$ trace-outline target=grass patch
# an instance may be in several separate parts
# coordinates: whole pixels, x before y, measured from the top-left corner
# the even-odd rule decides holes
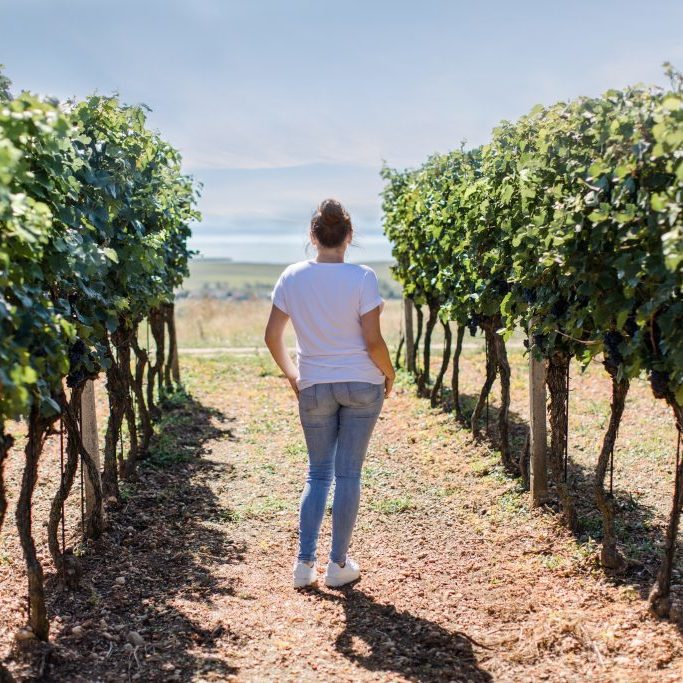
[[[498,499],[498,505],[504,512],[512,514],[518,514],[527,512],[521,490],[515,490],[513,489],[502,494]]]
[[[291,457],[307,456],[308,452],[307,448],[304,443],[298,442],[292,442],[294,443],[287,444],[284,449],[285,454]]]
[[[130,483],[122,480],[119,484],[119,489],[120,497],[123,502],[130,500],[133,495],[135,490],[134,485]]]
[[[403,513],[415,508],[415,505],[408,496],[403,496],[396,498],[387,498],[370,503],[370,508],[376,512],[387,515]]]
[[[269,496],[265,498],[237,508],[229,508],[221,510],[218,516],[220,521],[230,523],[238,523],[249,520],[263,520],[271,518],[282,512],[289,511],[291,507],[290,503],[283,499],[273,496]]]
[[[491,471],[491,463],[481,460],[479,460],[471,464],[471,471],[473,475],[477,477],[481,477],[488,476]]]
[[[565,559],[559,556],[555,555],[546,555],[542,556],[540,560],[543,567],[550,570],[556,570],[562,568],[565,564]]]
[[[191,397],[182,389],[172,394],[164,397],[161,418],[154,426],[154,436],[150,445],[149,458],[142,462],[154,466],[163,467],[187,461],[195,457],[196,451],[194,442],[188,442],[182,435],[193,432],[195,417],[191,407]]]
[[[374,483],[387,479],[392,475],[391,470],[378,464],[369,464],[364,466],[362,473],[363,482]]]
[[[247,426],[245,431],[249,434],[273,434],[279,432],[281,428],[280,423],[267,418],[265,419],[261,419],[251,423]]]
[[[173,393],[165,394],[160,402],[161,416],[154,426],[154,433],[150,445],[148,457],[141,461],[141,466],[164,467],[196,459],[203,451],[204,444],[211,439],[232,437],[231,429],[217,426],[216,422],[224,422],[227,418],[219,411],[206,407],[182,387]]]

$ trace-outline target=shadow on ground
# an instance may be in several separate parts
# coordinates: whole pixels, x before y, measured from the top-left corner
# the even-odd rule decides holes
[[[335,647],[338,652],[366,670],[376,672],[384,671],[397,673],[411,681],[430,683],[445,681],[465,681],[480,683],[492,681],[492,676],[478,666],[471,641],[465,634],[449,631],[436,623],[416,616],[406,611],[399,611],[393,605],[379,603],[363,592],[351,586],[334,592],[316,592],[314,596],[341,604],[345,612],[345,629],[336,639]]]
[[[147,462],[142,465],[138,482],[122,485],[122,504],[109,511],[109,525],[103,537],[90,547],[85,547],[83,557],[84,575],[79,589],[72,592],[62,590],[52,575],[48,595],[54,596],[49,608],[53,621],[60,621],[63,626],[50,645],[44,646],[34,667],[34,680],[59,681],[189,681],[195,674],[212,675],[215,681],[236,672],[228,663],[211,655],[220,640],[237,640],[228,623],[193,618],[193,603],[210,607],[214,596],[232,594],[233,588],[215,570],[224,564],[240,562],[244,550],[228,538],[220,522],[221,508],[208,482],[218,477],[229,477],[229,465],[211,457],[207,442],[235,439],[227,425],[231,419],[184,394],[175,397],[167,404]],[[142,640],[130,635],[133,630]]]
[[[643,600],[647,600],[662,559],[660,549],[664,543],[665,528],[654,523],[655,512],[653,508],[638,501],[630,492],[615,488],[612,493],[616,512],[615,525],[619,549],[627,562],[626,570],[619,572],[604,570],[606,579],[616,585],[630,585],[635,587]],[[578,515],[579,527],[575,534],[576,540],[597,565],[597,549],[603,538],[602,517],[595,501],[594,482],[594,470],[569,460],[567,474]],[[517,459],[524,448],[529,425],[515,411],[509,410],[509,432],[513,457]],[[499,412],[496,406],[489,405],[487,421],[485,408],[482,418],[482,439],[494,449],[498,448],[497,423]],[[461,394],[460,398],[463,417],[459,422],[465,428],[470,429],[470,420],[479,395]],[[683,541],[677,545],[675,566],[680,576],[683,572]],[[549,511],[560,514],[561,510],[551,482],[550,487],[551,499],[547,506]],[[449,389],[444,389],[442,410],[452,411],[452,395]],[[683,603],[683,585],[678,585],[672,584],[672,595]],[[605,480],[605,488],[609,489],[609,470]]]

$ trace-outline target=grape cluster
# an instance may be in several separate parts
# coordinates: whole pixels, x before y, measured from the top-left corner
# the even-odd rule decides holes
[[[559,299],[552,305],[551,310],[552,315],[557,318],[562,318],[567,311],[568,307],[567,301],[563,299]]]
[[[608,331],[603,338],[603,342],[605,357],[605,365],[614,368],[618,367],[623,361],[623,356],[619,347],[623,340],[623,336],[618,331]]]
[[[668,393],[669,375],[668,373],[663,371],[652,370],[649,377],[651,387],[655,398],[665,398]]]
[[[537,348],[543,352],[545,352],[547,343],[547,336],[542,334],[533,334],[533,343]]]
[[[480,321],[480,315],[475,314],[471,317],[470,317],[466,324],[469,330],[471,336],[474,337],[476,334]]]
[[[640,328],[635,319],[636,316],[630,315],[626,321],[624,325],[624,330],[631,338],[637,333]]]
[[[80,338],[71,345],[68,353],[70,369],[66,379],[67,387],[72,388],[77,387],[87,379],[87,374],[83,364],[87,356],[88,351],[84,342]]]

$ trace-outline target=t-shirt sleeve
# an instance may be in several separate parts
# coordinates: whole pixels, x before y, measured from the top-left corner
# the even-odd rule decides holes
[[[284,277],[285,273],[283,272],[278,279],[272,291],[271,296],[272,303],[285,314],[289,315],[288,307],[287,307],[284,284]]]
[[[378,281],[376,274],[372,269],[368,269],[363,278],[361,290],[359,312],[361,316],[380,305],[380,313],[384,306],[384,301],[380,295]]]

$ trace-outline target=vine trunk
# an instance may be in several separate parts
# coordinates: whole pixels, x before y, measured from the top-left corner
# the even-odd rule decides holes
[[[444,329],[444,341],[445,345],[440,369],[432,389],[430,398],[431,406],[436,407],[443,384],[443,379],[447,370],[450,359],[452,340],[452,331],[449,323],[441,321]]]
[[[433,330],[438,320],[438,313],[439,307],[437,303],[432,301],[428,303],[429,309],[429,314],[425,329],[425,335],[423,349],[423,358],[422,369],[418,377],[418,395],[424,397],[429,396],[428,387],[430,380],[431,341]]]
[[[493,325],[491,319],[485,319],[481,324],[488,346],[489,351],[486,364],[486,377],[473,412],[471,419],[471,427],[474,439],[477,439],[481,437],[480,419],[486,405],[486,401],[496,377],[497,372],[496,349],[493,338]]]
[[[74,589],[78,586],[82,572],[81,564],[74,555],[72,549],[60,548],[59,531],[64,512],[64,503],[72,487],[78,467],[79,449],[72,439],[68,439],[66,450],[67,455],[60,481],[60,485],[52,501],[48,521],[47,534],[49,551],[56,569],[67,587]],[[80,400],[84,385],[72,391],[71,402],[76,402],[75,409],[77,416],[80,412]],[[60,438],[62,440],[66,429],[66,423],[62,420]],[[64,403],[66,399],[61,399],[60,403]]]
[[[42,416],[38,407],[34,406],[29,413],[28,422],[28,438],[25,450],[25,461],[20,494],[16,509],[16,523],[25,560],[28,584],[29,624],[35,636],[40,640],[47,641],[49,634],[49,625],[46,608],[42,566],[37,556],[35,544],[32,534],[32,498],[37,478],[38,463],[46,437],[55,417],[47,418]]]
[[[677,403],[674,395],[668,391],[664,396],[654,394],[658,398],[664,397],[672,409],[678,433],[678,445],[679,449],[675,474],[673,499],[665,539],[664,556],[654,584],[649,596],[649,603],[653,611],[660,616],[668,616],[671,609],[671,600],[670,591],[681,510],[683,503],[683,459],[680,455],[681,434],[683,430],[683,406]]]
[[[464,325],[458,324],[456,336],[456,342],[453,357],[453,362],[451,382],[453,404],[456,416],[459,420],[463,418],[462,407],[460,399],[459,386],[459,364],[462,351],[464,334],[466,329]]]
[[[628,379],[618,379],[617,366],[605,362],[605,367],[611,378],[612,384],[612,395],[609,424],[605,433],[595,472],[595,492],[596,504],[602,515],[603,521],[603,537],[601,553],[601,563],[603,567],[614,570],[622,570],[626,562],[617,549],[617,541],[615,529],[615,511],[614,500],[611,490],[608,494],[605,490],[604,483],[607,469],[611,461],[620,423],[624,410],[630,383]]]

